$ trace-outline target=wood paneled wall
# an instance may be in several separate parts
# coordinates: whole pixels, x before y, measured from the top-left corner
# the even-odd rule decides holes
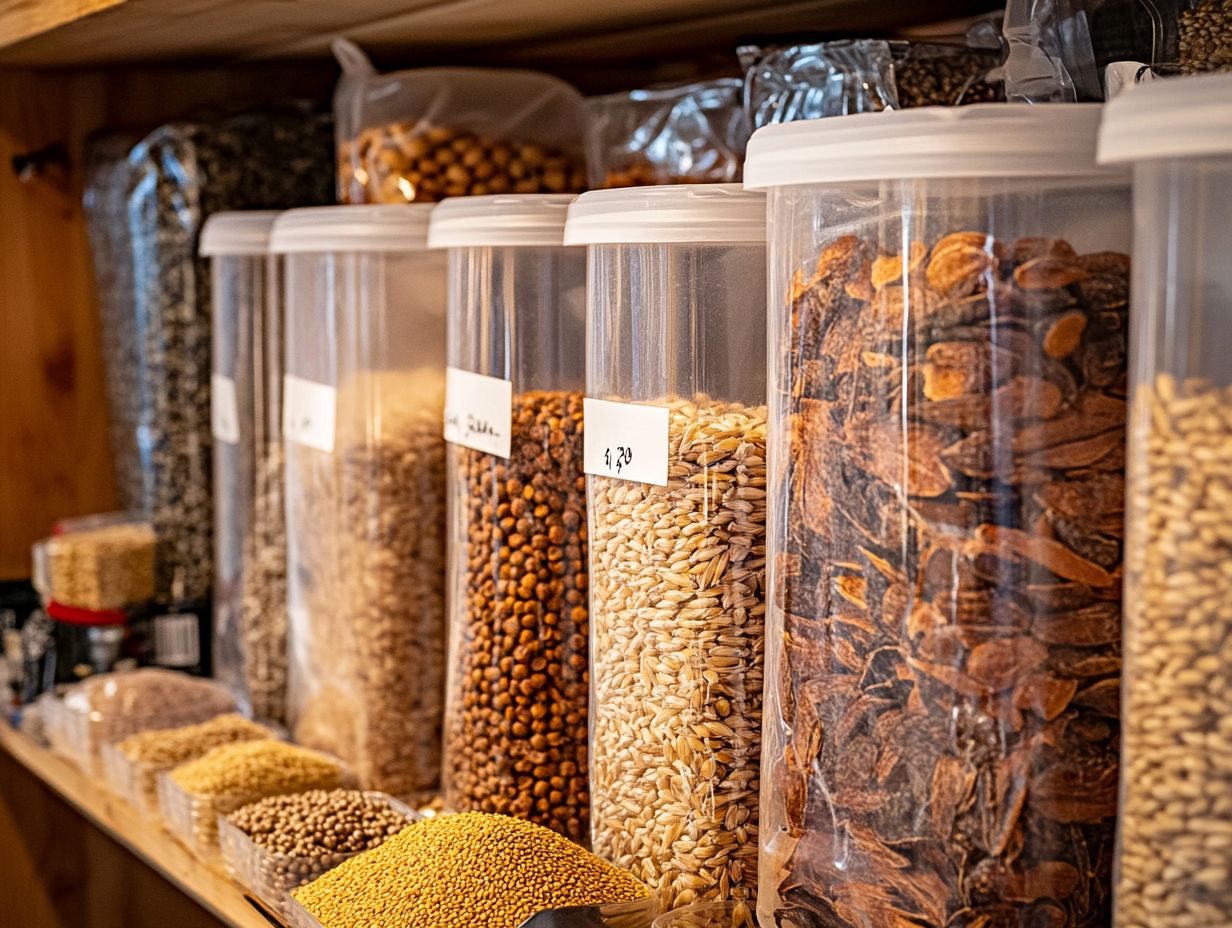
[[[81,165],[85,138],[101,126],[148,128],[206,105],[309,96],[327,100],[335,75],[328,61],[248,68],[45,71],[0,69],[0,579],[29,577],[29,546],[58,519],[111,509],[115,501],[109,448],[97,312],[81,205]],[[13,156],[36,150],[63,141],[71,159],[67,170],[54,169],[22,182],[11,167]]]

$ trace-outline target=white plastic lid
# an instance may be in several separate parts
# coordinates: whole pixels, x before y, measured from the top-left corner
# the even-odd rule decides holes
[[[569,208],[563,241],[567,245],[661,243],[764,243],[766,222],[764,194],[743,190],[740,184],[691,184],[625,188],[589,192],[579,196]]]
[[[389,252],[420,250],[427,248],[428,221],[434,204],[413,203],[398,205],[347,205],[293,209],[281,214],[274,224],[270,245],[272,253]]]
[[[1106,105],[1099,141],[1099,162],[1108,164],[1153,159],[1232,154],[1232,74],[1213,74],[1147,82],[1127,88]]]
[[[568,208],[575,198],[573,194],[491,195],[448,198],[440,202],[431,213],[427,245],[433,248],[502,246],[558,246],[562,244]]]
[[[199,253],[204,256],[237,255],[264,255],[270,252],[270,234],[276,218],[281,214],[277,211],[235,211],[217,213],[210,216],[203,227],[199,243]]]
[[[980,104],[962,107],[930,107],[842,116],[773,125],[757,130],[750,140],[745,167],[745,186],[754,189],[805,184],[908,179],[1116,176],[1123,171],[1099,167],[1094,160],[1101,108],[1100,104]]]

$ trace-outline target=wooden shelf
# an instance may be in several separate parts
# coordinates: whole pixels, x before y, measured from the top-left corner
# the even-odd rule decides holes
[[[222,59],[319,56],[327,53],[330,38],[341,33],[370,47],[396,49],[409,60],[430,61],[466,53],[468,61],[510,62],[586,56],[640,58],[674,47],[702,47],[749,36],[796,30],[867,32],[987,11],[992,0],[937,0],[929,4],[889,4],[866,0],[622,0],[612,4],[571,0],[281,0],[0,0],[0,64],[75,65],[177,59]]]
[[[0,748],[46,784],[85,817],[219,919],[234,928],[280,928],[281,922],[266,914],[246,896],[242,888],[221,873],[203,864],[158,825],[140,817],[131,806],[108,792],[102,785],[30,738],[0,720]]]

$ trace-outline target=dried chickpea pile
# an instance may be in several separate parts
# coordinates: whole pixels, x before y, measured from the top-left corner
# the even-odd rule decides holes
[[[350,928],[359,924],[372,928],[515,928],[540,911],[562,907],[632,901],[648,896],[648,890],[627,873],[607,863],[546,828],[505,816],[483,813],[466,813],[437,817],[411,825],[376,849],[351,859],[293,894],[296,900],[326,928]]]

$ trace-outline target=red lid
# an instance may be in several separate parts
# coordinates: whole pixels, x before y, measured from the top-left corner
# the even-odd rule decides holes
[[[65,623],[82,626],[105,626],[124,625],[127,620],[127,614],[122,610],[95,610],[67,605],[51,600],[46,604],[46,613],[52,618]]]

